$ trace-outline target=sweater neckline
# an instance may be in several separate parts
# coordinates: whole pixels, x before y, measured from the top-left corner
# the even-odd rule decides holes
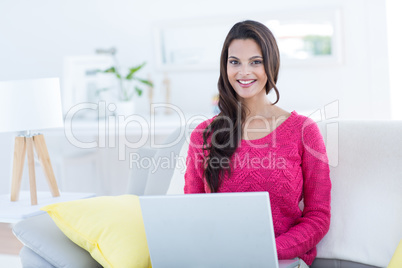
[[[248,140],[244,139],[241,139],[241,144],[259,143],[263,142],[271,136],[275,134],[279,131],[287,126],[293,117],[297,115],[297,111],[293,110],[288,118],[286,119],[278,126],[272,131],[265,136],[257,139]]]

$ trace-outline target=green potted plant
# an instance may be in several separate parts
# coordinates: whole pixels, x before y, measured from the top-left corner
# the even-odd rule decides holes
[[[133,114],[135,110],[135,104],[133,98],[136,96],[142,96],[143,90],[139,85],[145,85],[151,87],[153,86],[152,82],[146,79],[140,78],[137,76],[137,72],[141,70],[145,66],[146,62],[140,64],[140,65],[128,68],[127,74],[123,75],[122,74],[117,66],[113,66],[105,70],[101,70],[102,73],[111,74],[115,76],[117,80],[117,100],[116,107],[117,105],[116,113],[119,114],[126,115]],[[105,88],[99,91],[111,90],[109,88]]]

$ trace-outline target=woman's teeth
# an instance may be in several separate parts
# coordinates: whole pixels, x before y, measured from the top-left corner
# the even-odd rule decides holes
[[[257,80],[238,80],[239,83],[247,85],[245,84],[249,84]]]

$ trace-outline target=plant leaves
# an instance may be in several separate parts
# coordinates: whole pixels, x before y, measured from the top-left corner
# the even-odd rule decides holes
[[[129,80],[133,79],[134,73],[138,71],[145,66],[146,62],[143,63],[135,67],[133,67],[129,69],[129,72],[125,79]]]
[[[143,63],[137,66],[130,68],[129,67],[129,72],[126,77],[122,77],[118,70],[115,66],[113,66],[105,70],[97,70],[98,72],[114,74],[119,80],[119,98],[123,100],[130,100],[136,93],[139,97],[143,94],[143,90],[140,88],[136,86],[133,88],[128,88],[123,85],[124,81],[123,79],[131,81],[134,80],[138,81],[143,84],[153,87],[153,83],[151,81],[144,79],[139,78],[134,76],[135,73],[145,66],[146,62],[143,62]]]
[[[139,78],[138,77],[134,77],[132,78],[146,85],[153,87],[153,83],[148,80]]]
[[[138,96],[141,96],[143,92],[144,91],[140,88],[136,86],[135,87],[135,91],[137,92]]]
[[[119,79],[121,79],[121,75],[120,74],[114,66],[113,66],[101,72],[106,73],[116,74],[114,75]]]
[[[116,68],[113,66],[109,68],[101,72],[108,73],[116,73]]]

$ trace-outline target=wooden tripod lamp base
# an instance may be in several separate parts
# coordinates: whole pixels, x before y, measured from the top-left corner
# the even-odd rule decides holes
[[[35,173],[34,154],[34,147],[40,162],[52,195],[54,197],[60,196],[57,184],[51,164],[49,155],[43,134],[39,134],[32,136],[26,136],[16,137],[15,140],[13,166],[11,190],[11,201],[16,201],[19,199],[19,195],[24,165],[25,155],[27,155],[28,162],[31,205],[37,205],[37,194]]]

